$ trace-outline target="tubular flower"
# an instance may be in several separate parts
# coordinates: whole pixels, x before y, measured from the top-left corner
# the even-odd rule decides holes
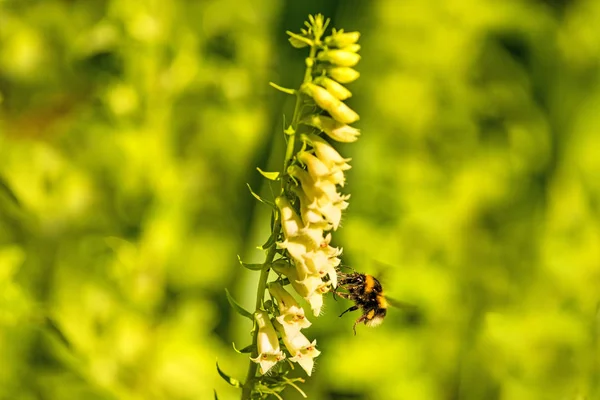
[[[258,350],[258,356],[250,359],[260,365],[260,373],[264,374],[270,370],[275,364],[285,358],[285,354],[281,351],[276,331],[270,321],[268,314],[264,311],[257,311],[254,316],[258,326],[257,346]]]
[[[342,29],[337,31],[333,31],[332,35],[326,38],[325,41],[326,45],[334,47],[343,48],[351,45],[357,42],[360,37],[360,33],[356,31],[354,32],[344,32]]]
[[[348,125],[337,121],[331,118],[321,115],[314,115],[303,122],[319,129],[327,134],[332,139],[339,142],[348,143],[355,142],[360,134],[359,130]]]
[[[322,278],[329,276],[329,280],[333,287],[337,287],[337,274],[335,268],[341,262],[339,258],[335,257],[329,257],[326,251],[320,249],[318,250],[309,252],[304,255],[304,262],[308,270]]]
[[[307,301],[308,301],[311,306],[312,311],[315,316],[320,315],[322,306],[322,294],[328,291],[327,287],[331,284],[328,282],[324,282],[319,275],[313,274],[309,274],[306,264],[302,261],[296,261],[295,266],[280,264],[274,264],[273,268],[275,271],[288,277],[291,284],[295,291]],[[301,279],[302,274],[304,274],[304,278]],[[299,270],[304,270],[304,272],[299,272]]]
[[[352,160],[349,158],[344,158],[326,141],[320,137],[312,134],[309,135],[302,135],[302,139],[310,143],[313,147],[316,153],[318,158],[331,168],[336,166],[343,171],[352,168],[347,162]]]
[[[349,67],[334,67],[327,70],[327,74],[332,78],[340,83],[350,83],[358,79],[360,75],[359,72]]]
[[[344,49],[337,49],[335,50],[329,50],[320,52],[318,56],[318,60],[326,61],[339,66],[346,67],[352,67],[359,63],[361,57],[355,52]]]
[[[337,98],[326,89],[312,83],[308,83],[304,85],[304,89],[313,99],[318,106],[328,112],[334,119],[347,124],[358,121],[359,115],[340,100]],[[339,82],[346,83],[337,79]]]
[[[286,239],[296,238],[298,242],[304,242],[305,246],[319,246],[323,240],[323,227],[315,224],[309,225],[305,225],[285,197],[277,197],[276,203],[281,213],[282,225],[283,232]]]
[[[315,79],[314,82],[322,86],[330,92],[335,97],[340,100],[344,100],[351,97],[352,93],[349,90],[339,83],[325,76],[322,76]]]
[[[279,307],[280,315],[275,318],[281,325],[290,327],[290,328],[298,330],[309,327],[311,324],[305,317],[304,310],[299,305],[290,293],[285,290],[281,284],[277,282],[269,283],[269,291],[272,297],[276,300]]]
[[[285,327],[280,324],[276,324],[277,328],[282,336],[283,341],[286,348],[292,357],[289,358],[289,360],[297,363],[304,369],[308,376],[311,376],[314,366],[314,358],[320,355],[320,351],[316,349],[316,340],[310,341],[300,332],[289,332]]]

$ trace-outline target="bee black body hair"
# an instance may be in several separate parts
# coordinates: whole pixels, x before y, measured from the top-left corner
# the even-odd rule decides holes
[[[376,326],[382,323],[387,313],[388,303],[383,293],[383,289],[381,284],[373,275],[363,274],[355,271],[351,273],[338,272],[338,291],[334,292],[343,298],[353,301],[355,304],[343,312],[340,317],[347,312],[355,311],[360,309],[363,313],[355,322],[353,326],[354,333],[356,336],[356,325],[362,322],[368,326]]]

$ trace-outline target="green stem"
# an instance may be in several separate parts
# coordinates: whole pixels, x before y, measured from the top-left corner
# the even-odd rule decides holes
[[[283,178],[286,174],[288,167],[293,160],[294,154],[297,129],[302,116],[303,94],[300,89],[296,95],[296,102],[290,130],[286,131],[288,137],[282,173],[281,186],[281,194],[284,194],[288,180]],[[276,242],[269,247],[259,279],[255,307],[255,313],[264,306],[263,304],[270,267],[276,254]],[[256,381],[255,377],[258,368],[258,364],[250,360],[244,385],[242,389],[242,400],[250,400]],[[317,47],[313,46],[310,51],[305,72],[303,84],[312,81],[312,67],[315,61]],[[277,211],[273,229],[273,233],[277,239],[281,233],[281,222],[280,215]],[[254,350],[252,352],[251,357],[255,359],[258,355],[257,343],[258,329],[254,326],[253,343]]]

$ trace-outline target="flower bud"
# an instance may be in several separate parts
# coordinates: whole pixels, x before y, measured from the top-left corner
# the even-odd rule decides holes
[[[305,90],[313,99],[318,106],[328,112],[334,119],[347,124],[355,122],[359,119],[359,115],[345,104],[339,100],[325,89],[322,87],[311,83],[305,85]]]
[[[354,52],[348,51],[341,49],[336,50],[332,50],[322,51],[318,54],[317,59],[321,61],[326,61],[332,64],[337,65],[343,67],[352,67],[356,65],[360,60],[361,56]]]
[[[300,218],[291,206],[287,198],[280,196],[275,199],[276,204],[280,211],[281,215],[281,219],[282,229],[286,238],[294,237],[298,235],[300,231],[303,227],[303,224]]]
[[[326,133],[331,139],[344,143],[350,143],[356,141],[361,132],[357,129],[328,117],[321,115],[313,115],[302,122],[315,127]]]
[[[341,30],[325,38],[325,42],[327,46],[330,46],[342,48],[351,45],[355,43],[359,40],[360,36],[360,32],[355,31],[353,32],[344,32]]]
[[[356,53],[360,50],[361,46],[358,44],[352,44],[343,48],[342,50],[348,51]]]
[[[257,346],[258,352],[258,356],[250,359],[260,365],[260,373],[264,375],[267,372],[279,361],[285,358],[285,354],[281,351],[276,331],[270,321],[268,314],[264,311],[258,311],[254,316],[258,326]]]
[[[360,74],[359,72],[349,67],[335,67],[327,70],[327,74],[332,78],[341,83],[350,83],[354,81],[359,78]]]
[[[335,108],[342,102],[336,98],[324,88],[320,86],[316,85],[312,83],[308,83],[304,85],[306,93],[310,95],[318,106],[322,109],[327,110]]]
[[[334,96],[340,100],[344,100],[351,97],[352,93],[346,88],[342,85],[334,80],[329,78],[325,76],[317,77],[314,82],[322,86]]]

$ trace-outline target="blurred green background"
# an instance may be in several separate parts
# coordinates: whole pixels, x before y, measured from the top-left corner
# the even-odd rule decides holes
[[[360,113],[361,140],[340,149],[354,160],[345,191],[352,194],[351,205],[333,241],[344,248],[344,263],[380,276],[388,295],[418,305],[423,312],[417,319],[394,309],[379,329],[358,328],[358,336],[352,336],[353,316],[336,317],[349,304],[329,298],[324,313],[308,331],[322,351],[313,376],[302,388],[314,399],[600,399],[600,343],[600,3],[596,0],[499,1],[453,0],[301,1],[0,0],[0,399],[211,399],[215,388],[222,399],[236,399],[239,393],[219,378],[214,367],[216,357],[226,372],[243,379],[248,359],[232,351],[232,340],[240,348],[249,343],[249,323],[230,310],[223,295],[225,286],[249,309],[253,305],[257,275],[238,267],[237,253],[250,263],[264,259],[257,247],[268,237],[268,209],[249,196],[245,183],[259,189],[264,182],[254,168],[275,169],[282,163],[282,114],[291,110],[290,98],[268,87],[269,81],[296,88],[302,77],[304,51],[290,48],[284,30],[298,31],[309,12],[331,16],[334,27],[362,31],[361,79],[350,86],[355,95],[348,103]],[[290,390],[283,398],[300,398]]]

